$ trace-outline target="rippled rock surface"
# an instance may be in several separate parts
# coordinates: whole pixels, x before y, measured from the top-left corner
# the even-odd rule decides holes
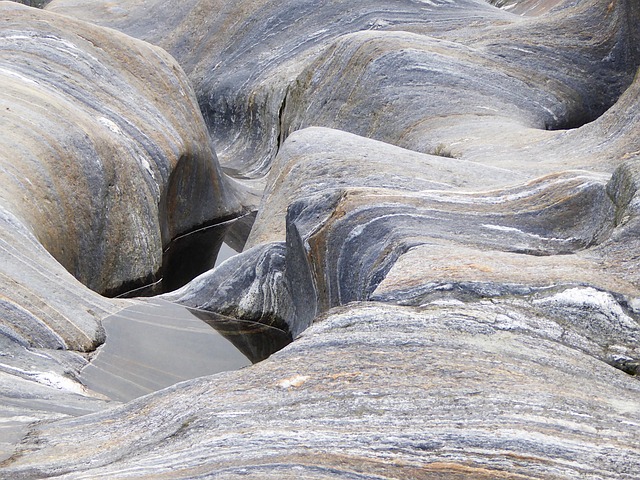
[[[285,350],[251,369],[193,381],[113,410],[40,428],[29,441],[33,446],[16,461],[24,475],[39,476],[68,473],[67,478],[103,478],[159,476],[190,478],[219,475],[225,478],[447,478],[612,478],[632,478],[639,467],[636,417],[640,384],[634,379],[581,351],[545,337],[543,325],[515,308],[488,302],[418,308],[361,303],[337,310],[322,319]]]
[[[25,129],[15,120],[5,150],[25,161],[1,164],[12,180],[29,178],[31,187],[2,187],[6,246],[29,259],[30,271],[10,263],[4,276],[17,280],[37,292],[66,287],[77,297],[41,296],[44,307],[64,305],[67,320],[81,326],[93,343],[55,343],[67,330],[47,319],[48,347],[17,338],[28,296],[5,302],[4,383],[19,377],[5,396],[1,473],[8,478],[539,478],[636,479],[640,474],[640,279],[639,249],[640,6],[633,0],[464,0],[328,2],[241,0],[130,1],[54,0],[42,12],[2,3],[7,26],[28,18],[65,31],[64,42],[96,35],[86,52],[99,60],[94,104],[64,68],[92,69],[80,46],[52,67],[62,48],[49,33],[41,38],[42,67],[63,76],[47,86],[71,105],[64,115],[52,107],[30,117],[31,122],[70,122],[93,140],[86,147],[73,132],[58,143],[73,152],[96,145],[120,155],[90,156],[117,172],[126,167],[131,188],[113,204],[89,188],[74,206],[82,217],[46,214],[51,205],[66,206],[64,193],[97,173],[79,154],[78,172],[69,167],[40,181],[26,165],[45,128]],[[124,282],[122,272],[190,271],[177,281],[167,281],[161,299],[184,306],[206,321],[223,318],[257,331],[293,337],[293,342],[274,355],[260,336],[237,336],[237,347],[257,363],[239,370],[188,380],[121,405],[88,389],[68,372],[91,374],[111,357],[108,328],[103,358],[78,354],[102,342],[100,319],[122,308],[120,319],[146,308],[139,300],[108,300],[77,282],[61,265],[100,294]],[[135,240],[158,243],[149,257],[131,256],[129,244],[82,225],[109,225],[118,208],[149,221],[129,232]],[[18,53],[6,53],[7,87],[36,96],[27,105],[41,105],[43,76],[16,71]],[[224,236],[240,253],[210,270],[212,256]],[[6,52],[32,37],[3,30]],[[135,88],[130,96],[114,92],[112,85],[122,85],[121,68]],[[51,169],[62,162],[49,155],[36,164]],[[90,284],[99,264],[105,288]],[[197,357],[196,341],[184,358]],[[221,155],[218,167],[209,134]],[[149,356],[151,369],[164,363]],[[26,202],[23,190],[38,201]]]
[[[0,120],[3,131],[0,148],[0,316],[2,396],[4,437],[39,419],[52,419],[104,408],[105,398],[97,396],[78,382],[79,371],[85,367],[92,352],[106,340],[101,320],[130,304],[106,298],[99,294],[116,294],[161,280],[173,282],[175,275],[166,265],[173,239],[234,216],[242,211],[235,193],[222,176],[191,87],[176,61],[161,49],[126,35],[65,17],[9,2],[0,2]],[[188,279],[214,265],[205,261],[216,256],[211,245]]]

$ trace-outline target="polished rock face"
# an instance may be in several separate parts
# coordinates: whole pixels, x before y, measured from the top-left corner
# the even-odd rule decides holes
[[[462,0],[333,2],[54,0],[41,12],[2,2],[5,62],[0,70],[6,90],[4,182],[0,188],[6,263],[1,293],[3,359],[0,380],[10,387],[4,401],[0,472],[9,478],[205,478],[638,478],[640,469],[640,281],[638,213],[640,176],[640,6],[633,0]],[[127,327],[150,339],[163,324],[160,312],[148,331],[139,320],[126,324],[128,312],[147,312],[141,300],[110,300],[100,295],[124,285],[138,286],[170,271],[154,310],[166,300],[187,308],[212,326],[219,318],[244,322],[234,342],[255,365],[181,383],[121,405],[113,402],[136,397],[145,381],[119,373],[110,359],[128,354]],[[157,353],[150,346],[147,381],[182,364]],[[242,252],[209,269],[223,239]],[[115,312],[124,329],[104,334],[100,320]],[[133,379],[132,395],[117,398],[108,388]],[[182,333],[153,340],[162,351],[182,337]],[[186,366],[200,353],[195,341],[181,359]],[[57,311],[37,322],[36,301],[42,310]],[[106,341],[99,355],[79,355]],[[92,376],[101,367],[110,377]]]
[[[1,197],[2,249],[3,302],[11,314],[2,320],[16,334],[35,346],[88,348],[98,340],[100,310],[109,309],[107,301],[84,293],[84,288],[66,273],[100,294],[114,294],[158,280],[163,274],[163,250],[175,238],[235,214],[240,210],[233,191],[223,180],[190,87],[176,62],[158,48],[119,34],[67,18],[4,2],[0,55],[2,83]],[[52,327],[51,338],[45,340],[47,326]],[[84,308],[96,313],[79,313]]]
[[[243,177],[257,178],[265,174],[284,139],[293,130],[309,125],[336,128],[427,153],[443,150],[491,162],[505,154],[512,162],[514,146],[527,151],[541,140],[550,138],[537,130],[574,127],[594,119],[614,103],[633,78],[640,53],[638,33],[628,19],[638,17],[638,5],[629,1],[513,1],[521,10],[516,14],[494,7],[484,0],[367,2],[292,2],[192,0],[182,3],[178,13],[169,1],[122,2],[55,0],[46,8],[112,27],[166,48],[180,63],[191,79],[223,164]],[[550,10],[549,15],[522,17],[522,13],[533,8]]]
[[[529,312],[484,302],[414,308],[375,304],[357,304],[336,310],[305,332],[292,346],[250,369],[192,381],[113,410],[41,427],[31,440],[29,453],[15,462],[26,477],[68,473],[67,478],[104,478],[160,476],[187,478],[218,475],[224,478],[439,478],[570,478],[579,473],[589,478],[631,478],[638,468],[637,408],[640,383],[578,348],[569,348],[550,338]]]
[[[30,423],[45,410],[47,418],[57,418],[61,413],[93,411],[98,403],[76,379],[78,372],[87,364],[87,356],[106,340],[101,320],[130,304],[105,298],[99,294],[116,294],[163,279],[173,283],[175,275],[166,265],[178,257],[164,253],[177,237],[189,237],[190,232],[237,216],[242,210],[235,192],[222,175],[205,126],[190,85],[177,63],[164,50],[118,33],[69,18],[8,2],[0,3],[0,94],[2,135],[0,149],[0,330],[3,340],[2,358],[3,396],[11,413],[15,399],[33,395],[32,402],[20,402],[23,414],[14,415],[17,424]],[[214,265],[216,251],[210,247],[187,280]],[[87,408],[71,398],[72,394],[87,394]]]

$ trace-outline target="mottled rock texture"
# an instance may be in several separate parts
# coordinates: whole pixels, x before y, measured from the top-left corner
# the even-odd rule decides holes
[[[496,0],[304,1],[218,0],[152,1],[54,0],[45,9],[74,31],[94,28],[52,14],[57,13],[110,27],[166,49],[185,70],[207,127],[184,120],[152,122],[154,139],[168,134],[161,128],[197,128],[191,149],[210,149],[207,133],[212,134],[226,177],[210,162],[214,182],[184,174],[184,204],[222,219],[244,209],[256,213],[231,226],[232,242],[245,250],[163,298],[192,308],[290,331],[295,341],[267,360],[242,370],[191,380],[111,409],[99,398],[65,396],[61,415],[40,411],[8,430],[1,473],[10,478],[506,478],[639,479],[640,473],[640,269],[638,220],[640,160],[640,4],[634,0]],[[14,194],[7,208],[7,246],[24,248],[19,235],[32,235],[34,248],[50,248],[22,213],[29,206]],[[177,65],[161,51],[112,31],[112,43],[161,56],[161,72]],[[185,77],[152,75],[140,96],[177,82],[190,99]],[[125,196],[134,211],[163,203],[140,203],[144,190]],[[46,183],[33,188],[40,210],[48,207]],[[114,304],[77,286],[81,296],[112,309]],[[67,351],[55,361],[70,368],[81,361]],[[59,265],[43,253],[33,271]],[[104,148],[123,148],[106,131]],[[150,181],[164,171],[150,159]],[[107,91],[101,99],[118,104],[123,98]],[[8,409],[11,415],[33,404],[25,401]],[[26,349],[14,358],[28,359],[35,351]],[[126,127],[101,113],[125,135]],[[125,106],[136,114],[142,103]],[[173,101],[169,92],[155,102]],[[64,218],[51,218],[51,228]]]

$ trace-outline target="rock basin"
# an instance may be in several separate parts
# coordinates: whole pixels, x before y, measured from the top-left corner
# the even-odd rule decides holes
[[[359,1],[174,0],[53,0],[44,12],[1,2],[3,70],[6,132],[0,198],[0,414],[0,476],[13,479],[53,478],[460,479],[636,479],[640,477],[640,199],[640,78],[640,6],[636,0],[437,0]],[[184,381],[153,392],[184,374],[200,375],[198,349],[216,350],[222,338],[190,316],[174,327],[164,312],[188,308],[252,358],[262,359],[271,351],[258,339],[266,332],[291,331],[294,341],[255,365]],[[156,284],[165,270],[179,273],[165,294],[152,300],[105,298],[128,279],[134,286]],[[223,236],[240,253],[209,270]],[[66,128],[28,129],[17,118],[39,126],[65,122]],[[87,388],[82,381],[126,401],[119,402]],[[108,167],[106,176],[95,175],[95,158]],[[238,218],[224,233],[208,229]],[[184,250],[173,241],[182,238],[193,240]],[[181,352],[170,339],[192,344]],[[124,357],[128,369],[110,367]],[[133,339],[151,342],[130,350]],[[161,269],[170,252],[180,253]]]
[[[253,322],[243,321],[208,312],[191,311],[184,307],[160,300],[149,300],[127,308],[103,320],[106,340],[90,363],[81,370],[79,379],[85,386],[114,400],[125,402],[185,380],[241,368],[264,359],[290,342],[292,337],[287,332]]]

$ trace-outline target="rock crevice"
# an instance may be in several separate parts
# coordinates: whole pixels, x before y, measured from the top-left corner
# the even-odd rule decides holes
[[[43,11],[0,1],[0,117],[5,133],[0,144],[0,472],[6,478],[447,478],[569,478],[633,480],[640,471],[640,265],[638,231],[640,4],[634,0],[415,0],[381,1],[154,0],[150,1],[54,0]],[[208,323],[235,321],[234,342],[256,365],[181,382],[121,405],[81,385],[86,380],[104,364],[87,353],[107,339],[103,352],[111,351],[116,333],[102,329],[101,320],[112,313],[146,337],[163,328],[162,317],[127,318],[148,308],[140,299],[108,299],[98,293],[115,292],[127,282],[158,281],[149,290]],[[170,327],[148,350],[159,359],[152,369],[172,360]],[[223,240],[242,252],[211,268]],[[271,356],[268,331],[289,345]]]

